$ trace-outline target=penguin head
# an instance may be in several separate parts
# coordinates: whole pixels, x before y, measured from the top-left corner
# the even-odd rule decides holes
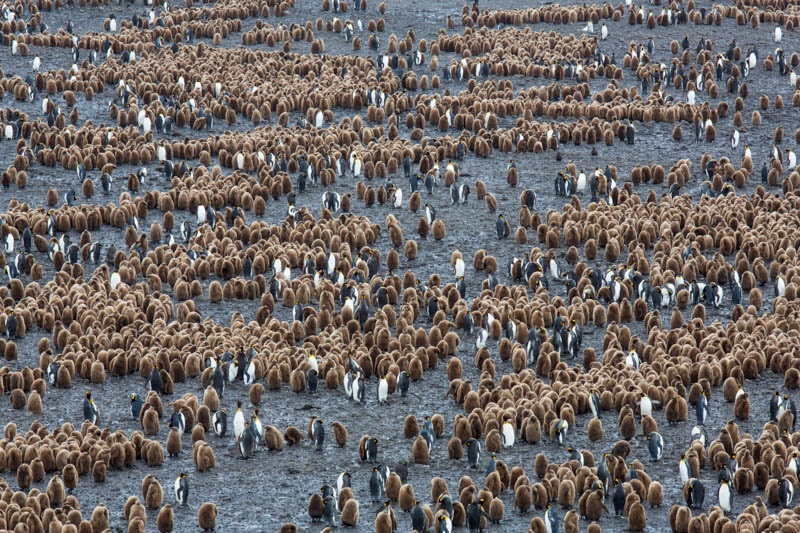
[[[87,390],[85,393],[86,398],[90,401],[91,401],[91,391]]]
[[[473,441],[469,440],[465,443],[466,446],[470,447],[472,446],[472,442]]]
[[[187,477],[186,473],[181,472],[180,474],[179,472],[179,478],[181,479],[185,479]]]
[[[648,441],[651,440],[651,435],[648,435],[647,438]]]
[[[137,395],[134,393],[135,394],[131,394],[131,401],[135,401],[137,399]]]
[[[373,467],[372,471],[375,472],[379,472],[379,468],[377,467]]]
[[[237,410],[241,410],[242,406],[242,402],[241,400],[237,400]]]
[[[371,441],[376,444],[377,444],[378,440],[377,438],[372,438]]]

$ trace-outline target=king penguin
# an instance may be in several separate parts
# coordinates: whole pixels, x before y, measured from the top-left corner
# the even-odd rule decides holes
[[[468,463],[471,468],[477,468],[480,460],[480,442],[474,438],[470,438],[465,444],[467,447],[467,453]]]
[[[502,443],[504,448],[513,447],[515,440],[515,431],[514,427],[511,423],[509,417],[504,417],[504,422],[502,428]]]
[[[708,406],[707,397],[705,391],[701,391],[701,395],[696,403],[696,409],[697,425],[705,425],[709,413]]]
[[[227,417],[225,409],[215,412],[212,418],[213,429],[215,434],[219,437],[223,437],[227,430]]]
[[[175,481],[174,486],[175,498],[176,502],[180,505],[186,505],[188,499],[189,489],[189,485],[187,476],[185,473],[181,472],[178,477]]]
[[[324,442],[325,436],[324,423],[322,419],[317,418],[314,421],[312,428],[312,438],[316,450],[321,452]]]
[[[97,425],[99,418],[99,412],[95,403],[92,397],[91,391],[86,391],[84,400],[83,405],[83,411],[84,419],[89,421],[92,424]]]
[[[732,502],[733,498],[731,489],[730,485],[727,481],[723,481],[720,485],[718,493],[719,504],[724,513],[730,513],[732,509]]]
[[[658,432],[652,432],[647,436],[648,443],[648,447],[650,455],[652,461],[659,461],[663,456],[663,440],[661,436]]]
[[[237,410],[235,414],[233,423],[234,435],[236,441],[240,440],[244,431],[245,427],[245,421],[244,416],[242,410],[242,401],[238,399],[237,404]]]

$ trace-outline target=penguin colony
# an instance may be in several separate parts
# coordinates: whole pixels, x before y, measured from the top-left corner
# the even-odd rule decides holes
[[[0,4],[0,169],[2,173],[0,337],[3,436],[0,440],[0,531],[187,531],[258,527],[273,531],[531,531],[535,533],[670,530],[680,533],[800,530],[794,498],[800,464],[800,429],[796,425],[800,339],[800,203],[793,110],[799,106],[797,10],[781,2],[750,0],[734,5],[699,6],[695,1],[528,7],[520,10],[478,1],[442,14],[441,27],[411,24],[403,2],[325,0],[302,6],[291,0],[197,2],[17,1]],[[139,486],[122,486],[126,501],[113,499],[131,467],[146,472]]]

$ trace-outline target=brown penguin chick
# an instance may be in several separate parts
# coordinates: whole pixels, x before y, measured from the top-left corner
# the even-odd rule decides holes
[[[209,502],[205,502],[200,507],[198,511],[198,524],[201,529],[207,532],[214,530],[216,525],[217,509],[216,504]]]
[[[312,522],[317,522],[321,520],[323,516],[324,508],[324,504],[322,496],[318,493],[314,492],[311,496],[308,503],[307,510]]]
[[[66,464],[62,470],[62,479],[64,483],[66,489],[70,492],[76,488],[78,484],[78,473],[76,467],[72,464]]]
[[[647,500],[651,508],[654,507],[658,507],[662,504],[663,500],[663,492],[662,485],[657,481],[651,481],[647,489]]]
[[[337,421],[333,423],[332,427],[333,427],[335,441],[338,446],[342,447],[346,445],[348,437],[348,432],[344,425]]]
[[[603,429],[602,422],[599,418],[594,418],[589,421],[587,431],[589,440],[594,442],[602,440],[603,436]]]
[[[496,453],[500,451],[501,447],[501,437],[499,432],[497,429],[493,429],[487,433],[485,439],[485,449],[487,453]]]
[[[27,405],[27,409],[30,413],[35,414],[40,414],[42,411],[42,400],[40,394],[36,390],[32,390],[28,398]]]
[[[92,473],[93,479],[95,483],[100,483],[105,482],[106,478],[106,467],[105,462],[101,461],[96,461],[92,467]]]
[[[182,447],[182,442],[180,433],[177,427],[172,427],[168,435],[166,445],[167,450],[169,457],[176,457],[180,454]]]
[[[452,437],[448,443],[448,458],[452,459],[459,460],[463,458],[463,450],[462,441],[456,437]]]
[[[303,438],[302,434],[298,428],[294,426],[289,426],[284,433],[284,438],[290,446],[295,445],[301,442]],[[334,431],[335,429],[335,423],[334,425]]]
[[[562,479],[558,486],[557,502],[565,509],[570,509],[574,506],[575,490],[574,482],[570,479]]]
[[[160,507],[163,501],[163,489],[161,485],[156,479],[148,486],[145,498],[145,505],[152,509],[156,509]]]
[[[426,218],[420,217],[418,221],[416,232],[419,235],[421,239],[426,239],[431,229],[429,224]]]
[[[32,470],[29,464],[23,463],[18,466],[17,471],[17,483],[18,487],[22,490],[28,489],[30,487],[33,480]]]
[[[419,428],[417,420],[415,415],[408,415],[404,421],[404,434],[405,438],[410,438],[415,437],[419,435]]]
[[[286,442],[283,436],[277,428],[267,424],[264,428],[264,439],[266,448],[271,451],[282,451]]]
[[[622,420],[619,425],[620,429],[620,434],[624,440],[631,440],[636,433],[636,425],[634,417],[630,414],[627,414]]]
[[[599,520],[604,512],[609,513],[604,503],[603,496],[604,494],[602,490],[594,490],[589,493],[586,502],[586,517],[590,520]]]
[[[91,516],[91,531],[106,531],[109,525],[109,511],[101,501],[94,509]],[[171,529],[165,531],[172,531]]]
[[[59,475],[55,475],[48,484],[46,491],[50,504],[55,507],[59,507],[64,502],[65,496],[65,490],[64,485]]]
[[[154,409],[147,409],[142,418],[142,427],[146,435],[151,435],[149,436],[157,435],[159,430],[159,417],[157,411]]]
[[[734,416],[739,419],[744,420],[749,418],[750,411],[749,392],[742,392],[742,394],[737,394],[734,404]]]
[[[435,477],[430,480],[431,488],[431,502],[439,502],[439,497],[443,494],[449,494],[448,486],[446,482],[443,478],[439,477]]]
[[[414,490],[412,485],[408,484],[401,485],[400,491],[398,497],[398,505],[404,512],[408,512],[415,506],[416,502]]]
[[[646,515],[644,506],[638,501],[631,505],[628,514],[628,529],[631,531],[643,531],[646,527]]]
[[[422,436],[418,436],[414,442],[412,448],[412,459],[415,464],[429,464],[429,450],[428,445],[426,441]]]
[[[340,519],[343,526],[350,527],[357,527],[359,518],[359,504],[357,500],[353,499],[348,499],[342,510]]]
[[[394,531],[392,521],[392,517],[389,513],[385,512],[378,512],[375,519],[374,529],[375,533],[391,533]]]
[[[432,225],[432,234],[435,240],[442,240],[446,236],[446,232],[444,222],[440,219],[437,218]]]
[[[164,533],[168,533],[174,531],[174,513],[170,504],[166,504],[159,512],[157,518],[157,527],[159,532]]]
[[[489,505],[489,510],[487,514],[489,515],[489,521],[494,524],[499,524],[503,518],[504,514],[504,506],[502,500],[499,498],[492,498],[491,502]]]
[[[402,482],[398,474],[394,472],[392,472],[387,479],[385,485],[385,492],[386,496],[389,500],[396,501],[399,499],[399,494]]]
[[[529,486],[524,484],[517,487],[514,493],[514,508],[518,509],[522,514],[528,511],[532,505],[533,501],[531,490]]]

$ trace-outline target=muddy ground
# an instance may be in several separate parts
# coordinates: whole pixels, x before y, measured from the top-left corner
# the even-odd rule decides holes
[[[164,484],[167,502],[172,500],[171,485],[179,471],[188,472],[191,485],[189,505],[176,509],[176,531],[197,531],[196,511],[203,501],[214,501],[218,507],[217,531],[277,531],[284,522],[294,522],[301,531],[319,532],[324,526],[311,523],[306,511],[308,496],[346,470],[353,473],[355,495],[361,504],[360,531],[370,531],[378,505],[369,503],[368,483],[371,466],[359,463],[357,441],[366,432],[381,439],[380,461],[391,465],[410,457],[411,441],[403,438],[402,421],[409,413],[421,417],[439,412],[446,421],[444,437],[433,446],[430,466],[411,466],[408,478],[422,502],[430,503],[430,478],[443,476],[454,493],[460,476],[467,474],[481,487],[482,471],[470,471],[463,462],[447,460],[446,442],[452,435],[452,419],[462,410],[444,397],[448,384],[442,365],[412,385],[408,398],[391,397],[387,405],[378,406],[375,395],[376,378],[370,379],[365,405],[357,406],[347,400],[343,391],[320,390],[316,395],[268,392],[261,406],[262,421],[283,430],[292,424],[304,431],[311,415],[345,424],[351,437],[345,448],[336,447],[330,434],[323,453],[315,452],[308,441],[279,453],[260,451],[254,459],[242,462],[231,438],[208,437],[216,453],[217,467],[208,473],[197,473],[192,463],[190,435],[184,435],[184,453],[153,470],[140,462],[134,469],[109,472],[107,482],[97,485],[88,477],[81,478],[77,493],[85,514],[101,501],[111,510],[113,532],[126,530],[122,507],[128,495],[139,494],[141,479],[150,472]],[[587,170],[613,163],[625,183],[633,165],[660,163],[667,168],[680,158],[692,159],[694,178],[682,191],[699,200],[700,158],[703,153],[740,160],[744,144],[750,145],[757,170],[768,157],[774,129],[781,124],[788,136],[782,147],[791,145],[799,114],[790,105],[794,88],[775,72],[765,72],[760,64],[747,80],[752,95],[745,100],[745,118],[758,106],[757,96],[782,94],[786,109],[762,111],[763,123],[755,128],[746,119],[739,148],[732,149],[728,141],[733,128],[730,116],[717,124],[717,142],[695,144],[690,124],[683,124],[684,141],[671,141],[671,124],[637,124],[636,144],[595,145],[599,154],[591,156],[591,146],[562,145],[562,163],[549,151],[542,154],[513,154],[520,172],[520,186],[510,189],[505,179],[508,155],[496,152],[486,160],[469,154],[460,166],[467,180],[483,179],[515,229],[521,188],[533,188],[538,194],[537,212],[560,209],[565,199],[554,196],[553,177],[569,161]],[[429,199],[448,228],[444,241],[420,240],[417,260],[409,262],[401,255],[401,272],[412,268],[420,279],[437,272],[446,281],[453,277],[448,262],[454,248],[469,258],[482,247],[500,260],[500,282],[510,282],[505,270],[509,260],[536,245],[533,231],[526,246],[495,239],[495,216],[474,195],[466,206],[451,206],[447,191],[441,188]],[[0,423],[14,421],[23,429],[37,418],[50,429],[66,421],[80,425],[83,389],[91,389],[101,411],[101,425],[132,432],[140,427],[129,415],[129,393],[144,391],[144,380],[135,375],[93,386],[79,380],[69,390],[48,389],[42,416],[12,410],[8,402],[0,402]],[[700,36],[713,40],[715,51],[725,49],[734,35],[742,49],[758,45],[762,59],[773,49],[771,24],[756,30],[724,18],[721,26],[677,26],[649,31],[643,26],[609,22],[610,37],[600,48],[621,60],[631,40],[645,43],[649,34],[655,36],[656,50],[651,59],[670,63],[669,41],[688,33],[693,49]],[[662,462],[651,463],[643,437],[634,438],[632,458],[641,460],[650,476],[665,486],[664,506],[648,511],[648,531],[667,530],[669,505],[682,502],[677,463],[695,420],[692,410],[687,423],[668,427],[661,410],[654,414],[667,445]],[[389,2],[383,46],[392,32],[402,37],[411,26],[419,38],[433,39],[450,14],[460,20],[461,3],[431,0]],[[55,187],[61,195],[72,187],[81,194],[72,172],[35,165],[29,172],[29,187],[0,191],[0,204],[5,205],[13,198],[36,206],[44,203],[48,188]],[[52,32],[73,19],[76,33],[102,30],[102,20],[113,12],[119,19],[144,10],[141,3],[63,9],[43,14]],[[69,49],[33,49],[27,58],[11,56],[8,47],[0,48],[0,64],[7,76],[28,74],[33,54],[41,54],[42,70],[70,68]],[[758,380],[744,384],[751,396],[752,419],[738,423],[741,433],[759,434],[772,390],[781,386],[783,377],[767,372]],[[552,461],[566,461],[568,453],[548,441],[534,445],[520,444],[498,455],[510,467],[520,464],[530,475],[535,454],[542,451]],[[590,450],[597,458],[619,438],[615,412],[603,417],[605,436],[601,443],[589,443],[585,432],[588,416],[582,415],[568,439],[573,447]],[[204,296],[197,299],[198,311],[226,325],[235,311],[252,320],[259,302],[231,301],[211,305]],[[381,225],[390,212],[400,221],[407,239],[415,237],[417,214],[380,206],[367,209],[355,199],[352,211]],[[77,97],[81,120],[111,124],[106,105],[113,92],[111,87],[90,103]],[[513,511],[513,493],[503,493],[506,515],[501,526],[490,526],[491,531],[524,531],[537,511],[522,515]],[[36,343],[45,333],[34,328],[20,343],[20,359],[7,364],[14,370],[39,364]],[[334,17],[318,10],[321,2],[300,0],[281,21],[287,23]],[[733,412],[714,390],[708,433],[714,438]],[[459,349],[467,378],[477,381],[479,373],[473,364],[474,338],[460,333],[463,341]],[[341,35],[322,32],[329,53],[354,53]],[[222,402],[232,415],[238,398],[247,402],[247,390],[240,382],[229,389]],[[298,203],[319,215],[321,188],[314,188],[298,197]],[[706,505],[716,504],[716,474],[708,468],[700,474],[707,487]],[[0,105],[24,110],[33,116],[41,115],[38,103],[19,103],[6,94]],[[601,349],[603,329],[586,326],[583,346]],[[282,221],[287,206],[281,200],[269,202],[265,221]],[[468,299],[477,296],[484,275],[467,268]],[[707,320],[727,322],[730,312],[728,293],[719,310],[708,309]],[[611,514],[599,521],[605,531],[623,531],[628,522]],[[198,379],[175,385],[174,399],[187,392],[203,395]],[[122,232],[105,228],[92,239],[107,244],[122,242]],[[580,33],[581,24],[559,25],[538,24],[534,30]],[[14,143],[0,140],[0,166],[7,166],[13,158]],[[481,8],[529,7],[528,2],[483,0]],[[513,77],[514,89],[549,84],[549,80]],[[373,0],[365,13],[351,10],[349,15],[366,21],[380,16]],[[348,176],[332,188],[341,194],[354,191],[355,180]],[[797,33],[784,31],[784,47],[790,55],[797,47]],[[156,176],[138,194],[152,188],[167,190],[170,182]],[[734,499],[734,512],[739,512],[755,498],[756,494]],[[81,202],[104,203],[117,200],[119,188],[109,198],[99,194]],[[398,512],[399,531],[410,531],[410,517]],[[465,84],[450,81],[441,88],[452,93],[464,89]],[[623,87],[639,86],[631,71],[626,69]],[[385,253],[392,246],[385,232],[376,245]],[[222,46],[240,45],[241,34],[233,33]],[[496,359],[498,375],[512,371],[509,364]],[[605,78],[592,80],[592,90],[603,90],[608,82]],[[565,287],[552,284],[549,293],[565,297]],[[308,52],[308,43],[293,43],[293,52]],[[276,312],[283,321],[289,318],[289,311],[278,306]],[[751,194],[759,182],[752,182],[738,194]],[[641,322],[629,325],[635,334],[644,335]],[[603,270],[609,265],[601,258],[589,264]],[[644,197],[651,185],[644,184],[633,189]],[[156,513],[150,511],[148,530],[154,530]],[[144,224],[160,219],[162,214],[155,210]],[[176,210],[176,227],[183,218],[192,216]],[[1,475],[16,487],[13,471]],[[655,187],[657,196],[668,192],[663,184]],[[116,174],[122,176],[136,169],[121,167]],[[256,17],[245,20],[244,29],[253,27]],[[446,64],[453,54],[442,54],[439,64]],[[163,425],[158,439],[165,443],[167,431]],[[42,254],[36,259],[48,268],[49,260]],[[669,90],[676,100],[685,98],[679,91]],[[580,199],[584,206],[589,203],[588,191]],[[771,299],[772,285],[761,288]],[[711,2],[698,2],[698,7],[712,8]],[[152,165],[149,175],[161,176]],[[723,93],[717,101],[734,97]],[[44,490],[47,480],[34,486]],[[439,135],[432,127],[425,134]],[[558,256],[563,268],[563,247]],[[395,179],[407,188],[401,175]],[[337,121],[345,114],[337,109]],[[237,129],[248,127],[240,120]],[[496,355],[496,342],[489,345]],[[187,130],[179,135],[197,135]]]

